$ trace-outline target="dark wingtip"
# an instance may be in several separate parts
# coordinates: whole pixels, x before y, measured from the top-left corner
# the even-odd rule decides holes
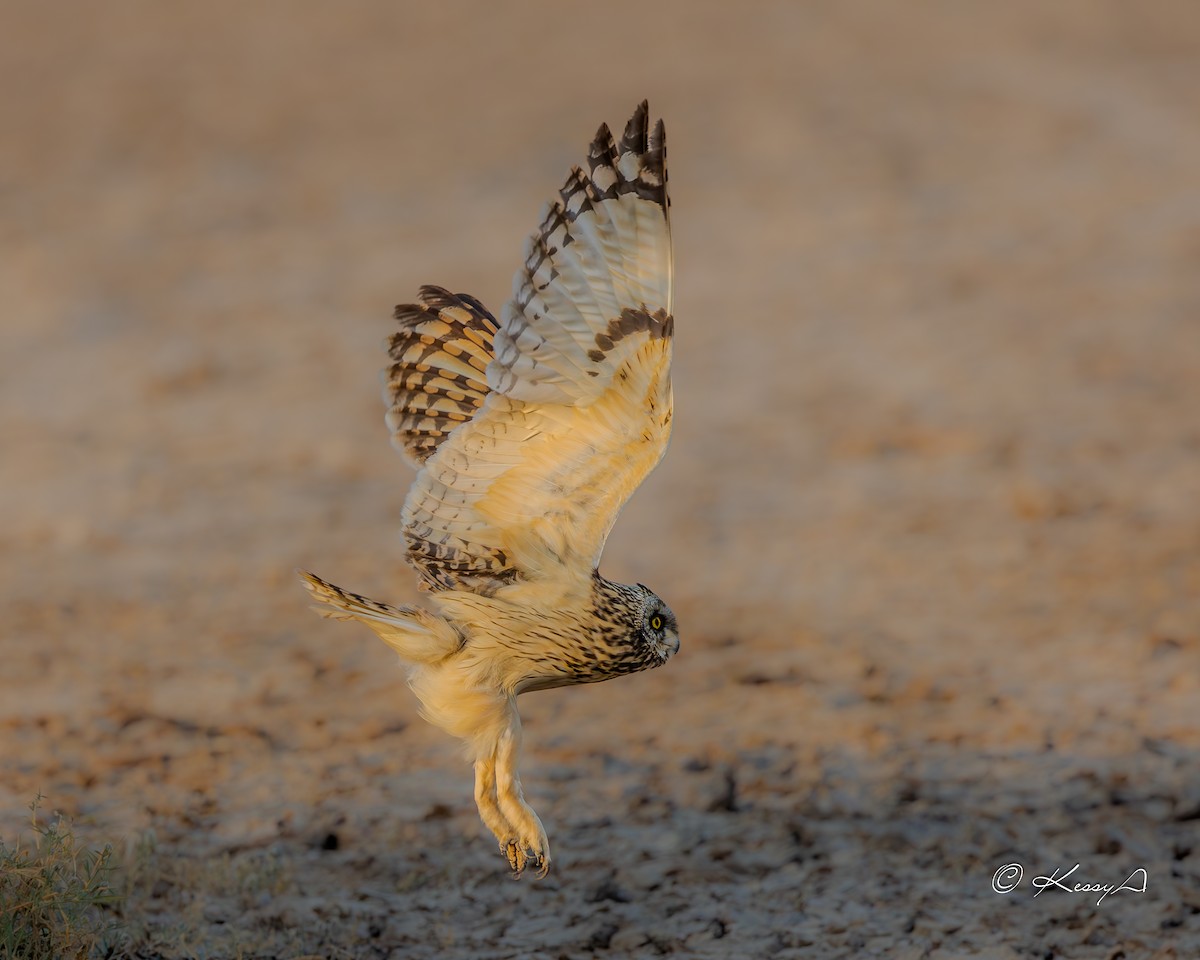
[[[660,118],[655,124],[651,132],[649,139],[649,147],[651,151],[665,151],[665,128],[663,120]]]
[[[447,289],[437,285],[427,284],[419,287],[419,298],[424,305],[429,306],[439,306],[444,304],[448,300],[453,299],[454,295]]]
[[[626,126],[621,143],[621,153],[631,152],[639,155],[646,152],[647,146],[648,124],[648,100],[643,100],[638,106]]]
[[[404,303],[396,305],[393,312],[393,319],[401,321],[412,321],[423,316],[432,304],[440,297],[447,293],[444,289],[435,285],[422,285],[418,291],[418,303]]]
[[[663,122],[660,118],[655,124],[649,138],[646,163],[648,168],[666,183],[667,176],[666,169],[666,148],[665,127]]]
[[[413,323],[427,317],[430,312],[452,304],[455,300],[455,296],[440,286],[427,284],[420,287],[418,291],[418,302],[398,304],[393,311],[393,318],[404,323]]]
[[[616,165],[618,158],[618,151],[610,129],[606,123],[601,123],[590,145],[587,162],[589,170],[593,175],[597,168],[607,166],[611,167]],[[571,183],[573,173],[568,179],[564,189]]]
[[[615,163],[618,155],[613,136],[607,123],[601,123],[590,145],[588,160],[589,169],[594,171],[596,167],[605,164],[611,165]]]
[[[476,297],[465,293],[454,293],[438,285],[427,284],[420,287],[418,293],[418,303],[397,304],[393,312],[393,318],[401,323],[402,330],[429,318],[445,308],[455,308],[465,309],[483,323],[486,330],[494,332],[498,325],[494,317]]]

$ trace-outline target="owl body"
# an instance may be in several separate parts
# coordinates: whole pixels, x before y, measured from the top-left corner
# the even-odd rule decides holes
[[[384,638],[409,666],[409,680],[427,720],[468,742],[480,731],[479,710],[500,709],[521,693],[606,680],[663,664],[678,650],[677,621],[661,599],[646,588],[614,584],[598,579],[587,596],[559,597],[559,604],[528,603],[529,590],[514,586],[508,596],[481,597],[475,594],[450,591],[437,596],[435,603],[463,636],[457,647],[438,660],[416,661],[413,649],[402,640]],[[649,625],[656,615],[662,620],[657,630]]]
[[[550,596],[541,584],[509,586],[490,598],[454,590],[436,595],[433,600],[446,617],[464,633],[463,645],[448,658],[466,688],[486,686],[514,697],[524,692],[605,680],[663,664],[678,649],[674,615],[662,600],[648,588],[614,583],[596,575],[586,591]]]
[[[600,681],[662,665],[679,649],[678,623],[668,606],[647,587],[613,583],[597,572],[604,544],[621,507],[664,454],[674,413],[671,380],[673,269],[666,185],[665,136],[661,120],[651,129],[644,101],[617,140],[603,124],[590,145],[585,168],[574,168],[530,240],[499,323],[477,298],[422,286],[419,302],[395,308],[399,329],[390,339],[384,393],[393,442],[418,470],[401,515],[407,555],[431,608],[390,606],[301,573],[323,616],[363,621],[400,655],[425,719],[463,740],[474,765],[477,809],[517,876],[532,862],[544,876],[550,865],[549,843],[539,817],[525,801],[517,770],[522,731],[515,699],[523,692]]]

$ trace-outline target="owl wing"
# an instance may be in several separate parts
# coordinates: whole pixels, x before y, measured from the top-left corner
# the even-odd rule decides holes
[[[420,468],[402,513],[409,560],[427,587],[487,593],[521,579],[590,578],[619,509],[664,454],[671,423],[672,259],[662,122],[649,129],[647,103],[641,103],[618,142],[603,124],[591,144],[586,169],[574,168],[530,241],[499,324],[475,299],[431,287],[422,288],[422,303],[396,308],[402,331],[393,337],[386,393],[393,439]]]

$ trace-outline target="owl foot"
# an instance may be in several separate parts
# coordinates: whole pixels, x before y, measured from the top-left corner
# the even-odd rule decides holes
[[[500,843],[500,850],[506,857],[513,872],[514,879],[520,879],[526,867],[532,865],[538,869],[537,875],[538,879],[544,879],[548,874],[550,866],[550,858],[545,849],[545,844],[539,847],[516,839],[510,839]]]

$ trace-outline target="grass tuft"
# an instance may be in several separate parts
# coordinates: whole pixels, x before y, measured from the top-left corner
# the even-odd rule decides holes
[[[116,932],[116,924],[104,912],[121,898],[113,886],[115,863],[111,844],[94,851],[77,840],[68,821],[60,816],[49,822],[39,817],[40,793],[30,804],[33,846],[24,849],[19,841],[11,849],[0,840],[0,956],[14,960],[43,960],[47,958],[86,958],[111,946],[105,940]]]

